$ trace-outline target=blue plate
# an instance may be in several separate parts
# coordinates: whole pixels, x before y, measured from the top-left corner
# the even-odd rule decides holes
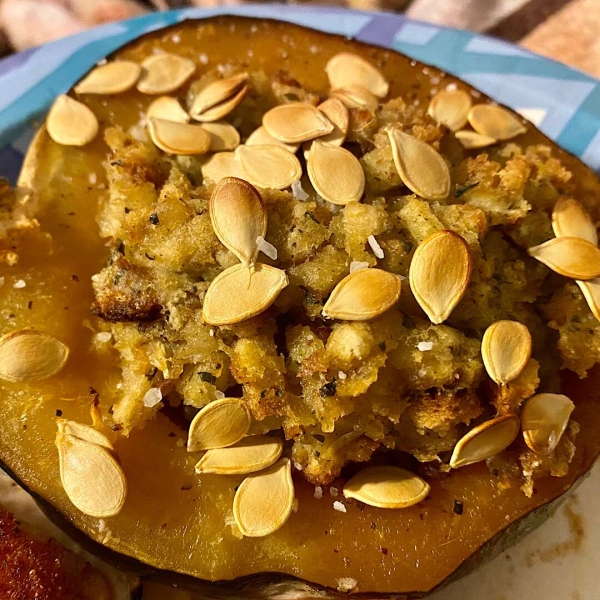
[[[66,91],[98,61],[121,46],[145,33],[189,19],[228,14],[279,19],[391,48],[455,74],[500,102],[513,108],[534,123],[547,135],[596,170],[600,172],[600,82],[592,77],[502,41],[472,33],[409,20],[403,16],[387,13],[364,12],[335,8],[271,5],[266,4],[204,9],[192,9],[150,14],[136,19],[105,25],[10,57],[0,62],[0,172],[14,182],[33,131],[32,126],[41,119],[57,95]]]

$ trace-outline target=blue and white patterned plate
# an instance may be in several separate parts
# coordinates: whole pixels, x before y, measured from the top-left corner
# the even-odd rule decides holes
[[[551,138],[600,172],[600,82],[592,77],[504,42],[469,32],[441,27],[409,20],[402,16],[386,13],[362,12],[336,8],[273,5],[249,5],[202,9],[192,9],[151,14],[127,21],[105,25],[10,57],[0,62],[0,173],[15,180],[32,133],[31,124],[46,112],[54,98],[67,90],[98,61],[121,46],[145,33],[188,19],[230,14],[280,19],[394,49],[459,76],[488,95],[520,112]]]

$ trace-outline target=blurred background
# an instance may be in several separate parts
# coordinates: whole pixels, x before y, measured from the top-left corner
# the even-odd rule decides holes
[[[383,10],[405,13],[412,18],[490,34],[522,46],[580,69],[600,78],[600,0],[330,0],[324,4],[336,4],[364,10]],[[75,33],[105,22],[128,18],[152,11],[193,6],[210,6],[241,3],[241,0],[0,0],[0,57],[7,54]],[[295,4],[305,4],[307,0],[289,0]]]

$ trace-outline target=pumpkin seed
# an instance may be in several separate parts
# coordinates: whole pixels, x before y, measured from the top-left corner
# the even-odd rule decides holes
[[[428,109],[428,113],[437,123],[445,126],[452,131],[456,131],[465,126],[472,103],[470,94],[463,90],[458,89],[456,90],[443,90],[437,93],[431,100]]]
[[[467,149],[480,149],[494,144],[498,141],[491,137],[477,133],[477,132],[469,130],[464,130],[455,132],[455,137],[459,140],[463,147]]]
[[[379,105],[379,103],[376,96],[360,85],[349,85],[344,87],[333,89],[330,94],[334,98],[339,100],[349,109],[366,109],[371,112],[375,112]]]
[[[264,435],[256,435],[246,437],[238,442],[226,448],[208,450],[202,457],[195,467],[197,473],[204,473],[230,475],[237,474],[248,474],[263,470],[276,462],[281,456],[283,449],[283,443],[280,438]]]
[[[58,144],[69,146],[83,146],[89,143],[96,137],[99,127],[98,120],[92,111],[84,104],[66,95],[59,95],[49,111],[46,122],[46,127],[49,135]]]
[[[243,264],[235,265],[225,270],[216,277],[210,285],[204,299],[203,318],[206,323],[214,325],[224,325],[237,323],[258,315],[269,307],[275,300],[279,294],[288,284],[288,279],[285,271],[267,265],[256,263],[251,271]]]
[[[339,98],[330,98],[317,106],[318,110],[322,112],[334,126],[333,130],[328,134],[319,138],[323,142],[338,146],[340,146],[344,143],[349,127],[349,112],[347,108]]]
[[[59,453],[59,463],[62,485],[70,501],[82,512],[87,515],[98,518],[106,518],[118,514],[124,505],[127,493],[127,485],[125,476],[121,467],[109,451],[102,446],[83,440],[71,435],[58,433],[56,443]]]
[[[454,449],[449,463],[451,468],[458,468],[492,458],[508,447],[518,435],[520,426],[519,419],[516,415],[504,415],[485,422],[477,426],[460,439]]]
[[[441,230],[430,235],[418,246],[414,254],[409,270],[409,282],[415,298],[433,324],[440,324],[447,319],[466,291],[471,272],[471,261],[468,245],[462,237],[453,231]]]
[[[238,93],[248,79],[248,73],[242,73],[226,78],[217,80],[209,83],[201,89],[198,92],[194,98],[190,111],[191,115],[195,118],[199,115],[211,108],[229,99]]]
[[[209,150],[211,143],[211,135],[202,126],[183,123],[179,123],[162,119],[151,118],[148,124],[150,136],[155,145],[168,154],[185,155],[193,155],[204,154]]]
[[[281,190],[290,187],[293,182],[299,180],[302,175],[302,169],[299,161],[295,155],[281,147],[264,145],[246,146],[242,145],[236,149],[235,154],[241,165],[246,180],[260,188]]]
[[[262,123],[267,132],[273,137],[285,143],[299,143],[317,138],[333,131],[334,126],[322,112],[312,105],[300,103],[291,103],[274,107],[263,115]]]
[[[240,163],[233,152],[221,152],[213,155],[202,165],[201,170],[204,179],[214,182],[217,182],[226,177],[235,177],[241,179],[245,176]]]
[[[251,424],[251,416],[245,401],[239,398],[223,398],[209,403],[200,410],[191,422],[188,434],[187,448],[188,452],[194,452],[230,446],[241,440],[247,433]]]
[[[566,277],[583,280],[589,280],[600,276],[600,249],[589,241],[576,237],[557,237],[542,244],[528,249],[528,253],[533,257],[547,266],[554,271]]]
[[[373,268],[355,270],[340,281],[334,289],[322,310],[324,316],[335,319],[358,321],[371,319],[390,309],[399,299],[401,288],[401,281],[399,277],[384,270]]]
[[[112,452],[114,448],[111,442],[104,434],[93,427],[70,420],[62,419],[58,419],[57,422],[59,433],[72,436],[81,440],[89,442],[103,447]]]
[[[249,135],[245,143],[246,146],[259,145],[275,145],[280,146],[291,152],[293,154],[295,154],[299,148],[300,144],[290,144],[280,141],[269,134],[265,128],[262,125]]]
[[[59,340],[50,335],[31,329],[25,330],[16,330],[4,335],[0,339],[0,379],[13,382],[32,381],[44,379],[56,374],[64,367],[69,356],[69,348]]]
[[[246,85],[240,89],[237,93],[226,100],[208,109],[201,113],[190,112],[193,119],[204,123],[218,121],[224,118],[236,108],[243,100],[247,94],[250,88]]]
[[[592,313],[599,322],[600,320],[600,279],[596,278],[588,281],[576,281],[581,290],[584,297]]]
[[[556,448],[568,424],[571,414],[575,407],[572,401],[566,395],[547,393],[542,393],[533,396],[526,401],[521,412],[521,425],[525,442],[530,449],[539,454],[548,455]]]
[[[136,85],[141,73],[141,66],[135,62],[123,60],[110,62],[95,68],[82,80],[75,86],[74,91],[78,94],[118,94],[127,91]]]
[[[161,96],[153,101],[147,108],[146,115],[148,120],[155,118],[180,123],[188,123],[190,119],[189,115],[182,107],[177,99],[169,96]]]
[[[470,109],[468,116],[468,120],[474,130],[478,133],[501,141],[510,139],[526,132],[526,127],[522,124],[518,118],[506,109],[497,105],[487,104],[477,104]]]
[[[195,71],[195,65],[193,61],[178,55],[166,53],[149,56],[141,62],[142,72],[136,88],[142,93],[153,95],[166,94],[174,91],[184,84]]]
[[[217,152],[233,150],[240,144],[240,136],[236,128],[232,125],[226,122],[214,122],[212,123],[204,123],[202,126],[203,129],[210,133],[211,137],[210,152]]]
[[[291,473],[290,459],[284,458],[265,470],[247,477],[239,486],[234,497],[233,506],[233,513],[235,521],[243,535],[249,537],[264,537],[274,532],[284,525],[291,513],[295,494]]]
[[[575,237],[584,239],[595,245],[598,245],[598,240],[596,228],[590,216],[581,204],[577,200],[570,198],[562,198],[557,203],[554,208],[552,216],[552,223],[554,234],[558,237]]]
[[[390,509],[402,509],[417,504],[426,498],[430,491],[430,486],[421,478],[408,470],[393,466],[384,465],[366,468],[355,475],[344,486],[343,493],[346,498],[352,498],[371,506]]]
[[[363,87],[376,96],[383,98],[389,93],[389,84],[379,70],[371,64],[356,54],[343,52],[336,55],[329,60],[326,65],[325,70],[328,76],[330,87],[334,89],[341,88],[351,85],[358,85]]]
[[[427,144],[409,135],[391,127],[386,129],[391,145],[394,162],[398,173],[404,184],[412,191],[423,198],[430,200],[439,200],[447,197],[450,190],[450,174],[444,158],[433,148]]]
[[[532,343],[531,334],[526,326],[515,321],[502,320],[494,323],[488,327],[483,336],[481,351],[484,364],[491,379],[500,385],[504,385],[515,379],[519,375],[530,360]]]
[[[229,177],[220,180],[212,194],[209,203],[209,208],[212,225],[216,235],[226,248],[233,252],[244,265],[251,266],[256,260],[258,252],[257,237],[265,237],[267,225],[267,212],[261,197],[257,190],[244,180]]]
[[[364,193],[365,183],[365,176],[362,166],[357,158],[350,152],[342,147],[324,143],[319,140],[315,140],[312,145],[307,157],[307,170],[309,178],[316,192],[326,200],[334,204],[341,205],[359,201]]]

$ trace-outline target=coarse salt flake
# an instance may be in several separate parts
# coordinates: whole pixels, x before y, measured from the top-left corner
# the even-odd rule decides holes
[[[97,181],[97,177],[96,173],[93,172],[88,175],[88,181],[90,185],[95,185]]]
[[[417,349],[422,352],[428,351],[432,350],[434,344],[430,341],[422,341],[417,344]]]
[[[208,64],[209,60],[209,58],[207,54],[203,53],[201,53],[198,58],[200,63],[204,65]]]
[[[451,82],[446,86],[446,90],[449,91],[454,91],[458,89],[458,87],[456,83],[455,82]]]
[[[97,341],[104,343],[109,342],[112,336],[113,335],[109,332],[98,332],[95,337]]]
[[[346,506],[341,502],[336,500],[335,502],[334,500],[333,506],[334,510],[338,511],[339,512],[346,513],[347,511]]]
[[[294,198],[298,200],[303,201],[308,200],[309,196],[302,187],[301,181],[297,180],[292,183],[291,188],[292,194]]]
[[[302,466],[298,461],[294,461],[293,464],[295,469],[301,471],[302,471]]]
[[[370,246],[373,252],[377,258],[382,259],[384,258],[384,254],[383,250],[373,235],[369,235],[367,239]]]
[[[364,269],[369,268],[369,264],[368,262],[356,261],[352,261],[349,269],[350,273],[352,273],[356,271]]]
[[[347,374],[345,372],[341,371],[339,371],[338,374],[338,379],[341,380],[345,380],[347,378]]]
[[[321,486],[315,486],[314,494],[314,498],[319,499],[321,499],[323,496],[323,490]]]
[[[172,42],[176,44],[180,43],[181,41],[181,36],[178,34],[174,34],[171,38]]]
[[[158,388],[152,388],[147,391],[143,398],[143,402],[144,406],[151,408],[157,405],[162,399],[162,391]]]
[[[337,579],[337,590],[340,592],[347,592],[351,591],[357,587],[357,580],[353,578],[349,577],[345,577]]]
[[[277,260],[278,254],[277,249],[270,243],[265,240],[261,235],[256,238],[256,243],[258,247],[259,251],[260,251],[267,256],[273,260]]]
[[[338,496],[338,492],[339,492],[338,488],[334,487],[330,487],[329,492],[331,496],[336,497]]]
[[[215,398],[217,399],[221,399],[225,397],[225,393],[219,390],[216,390],[215,394]]]
[[[26,287],[26,282],[22,279],[20,279],[13,284],[13,288],[16,289],[21,289]]]

